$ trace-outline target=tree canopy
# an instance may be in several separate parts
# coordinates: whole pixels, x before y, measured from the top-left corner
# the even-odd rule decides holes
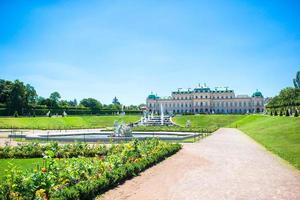
[[[18,115],[26,115],[30,113],[34,114],[36,109],[49,109],[45,111],[47,112],[51,109],[57,110],[71,109],[80,110],[74,113],[85,113],[92,114],[100,113],[101,110],[112,110],[110,112],[121,111],[122,106],[119,101],[108,105],[102,105],[97,99],[91,98],[85,98],[81,100],[79,104],[76,99],[72,100],[67,100],[61,99],[61,96],[59,92],[55,91],[50,94],[48,98],[42,97],[38,95],[34,87],[29,84],[25,84],[18,80],[12,81],[4,80],[0,79],[0,101],[1,107],[0,111],[3,110],[3,106],[7,109],[9,116],[17,112]],[[132,105],[125,108],[128,110],[133,111],[139,111],[139,107]]]

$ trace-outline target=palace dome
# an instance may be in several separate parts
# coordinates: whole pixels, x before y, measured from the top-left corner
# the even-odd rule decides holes
[[[158,96],[152,93],[148,96],[147,100],[148,99],[153,99],[154,100],[160,98]]]
[[[252,97],[259,97],[263,98],[263,96],[261,92],[257,90],[255,90],[257,91],[253,93]]]

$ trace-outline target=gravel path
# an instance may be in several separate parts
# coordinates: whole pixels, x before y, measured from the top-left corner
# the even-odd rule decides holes
[[[98,200],[123,200],[127,199],[134,200],[173,200],[194,199],[198,200],[203,199],[215,200],[228,199],[261,199],[268,200],[272,199],[293,200],[300,199],[300,173],[284,161],[268,152],[261,146],[244,134],[235,129],[220,129],[214,134],[203,140],[198,143],[190,144],[185,144],[183,148],[180,152],[157,165],[145,171],[139,176],[127,181],[118,187],[107,192],[98,198]]]

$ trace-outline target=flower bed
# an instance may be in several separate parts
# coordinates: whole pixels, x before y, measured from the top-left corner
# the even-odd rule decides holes
[[[93,158],[85,158],[55,159],[48,157],[45,158],[44,165],[37,168],[30,172],[22,172],[13,168],[7,174],[1,182],[0,187],[0,199],[87,199],[91,199],[97,195],[131,177],[171,155],[175,153],[181,148],[181,144],[173,144],[160,141],[156,139],[140,141],[135,140],[127,144],[113,145],[109,150],[106,156],[102,156]]]
[[[52,157],[59,158],[66,158],[82,156],[89,157],[93,157],[97,155],[105,155],[107,152],[107,148],[103,145],[89,145],[85,143],[79,143],[60,145],[56,142],[50,142],[52,143],[41,145],[43,144],[37,143],[20,144],[17,146],[10,146],[0,147],[0,159],[5,158],[42,158],[45,152],[50,151],[54,154]]]

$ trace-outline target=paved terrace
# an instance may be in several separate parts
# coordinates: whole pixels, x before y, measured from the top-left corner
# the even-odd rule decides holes
[[[203,199],[207,200],[236,199],[261,199],[268,200],[272,199],[289,200],[293,200],[300,199],[300,172],[278,157],[265,150],[262,146],[258,144],[246,135],[235,129],[220,129],[214,134],[198,143],[190,144],[184,144],[183,148],[180,152],[157,165],[145,171],[139,176],[127,181],[123,184],[99,197],[98,200],[123,200],[127,199],[134,200],[174,200],[195,199],[199,200]]]

